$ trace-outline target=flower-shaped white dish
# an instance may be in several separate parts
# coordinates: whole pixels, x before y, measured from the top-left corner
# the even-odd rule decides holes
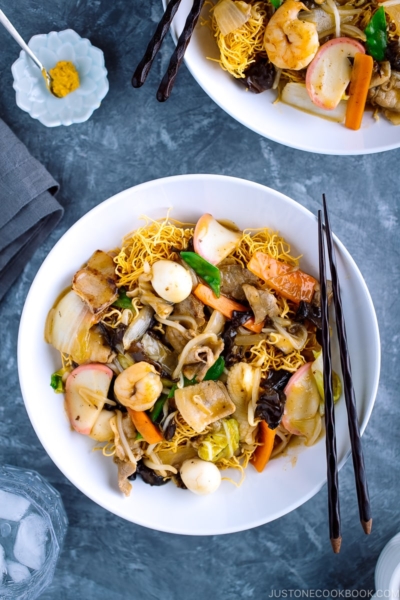
[[[33,36],[28,44],[48,71],[54,67],[60,61],[69,61],[74,64],[79,74],[80,82],[79,88],[62,99],[54,97],[46,87],[45,81],[39,69],[27,55],[25,51],[21,51],[20,56],[12,66],[17,105],[43,124],[49,127],[85,122],[100,105],[109,88],[103,52],[91,44],[89,40],[81,38],[75,31],[69,29],[59,32],[52,32]]]

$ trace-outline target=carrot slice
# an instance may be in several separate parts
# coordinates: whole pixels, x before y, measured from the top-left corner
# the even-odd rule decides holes
[[[246,312],[249,309],[239,303],[232,300],[222,295],[218,298],[210,288],[203,284],[198,284],[193,293],[200,300],[205,304],[217,310],[230,320],[234,311]],[[254,318],[250,318],[243,326],[256,333],[260,333],[264,325],[264,322],[255,325]]]
[[[367,54],[355,53],[354,62],[351,77],[349,92],[349,99],[347,105],[345,124],[347,128],[354,130],[360,129],[363,116],[373,69],[373,58]]]
[[[146,412],[142,411],[136,411],[127,407],[127,410],[137,430],[143,437],[146,442],[150,444],[154,444],[163,441],[163,438],[158,428],[154,425],[149,417]]]
[[[293,270],[293,267],[285,263],[279,261],[261,252],[255,252],[248,264],[247,268],[254,274],[265,281],[271,288],[276,290],[280,295],[297,303],[303,300],[309,302],[311,301],[314,293],[314,289],[317,282],[313,277],[300,270]]]
[[[250,461],[259,473],[263,471],[270,458],[273,449],[276,432],[276,429],[272,430],[265,421],[261,421],[259,425],[259,441],[261,445],[257,446],[257,447]]]

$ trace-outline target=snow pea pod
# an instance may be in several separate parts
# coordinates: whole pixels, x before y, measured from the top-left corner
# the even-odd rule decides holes
[[[182,258],[210,287],[218,298],[220,295],[221,276],[219,269],[194,252],[188,252],[184,251],[180,253]]]
[[[366,39],[366,45],[367,51],[376,61],[383,61],[385,57],[385,53],[387,45],[387,28],[385,10],[383,6],[381,6],[372,17],[369,23],[365,29]]]

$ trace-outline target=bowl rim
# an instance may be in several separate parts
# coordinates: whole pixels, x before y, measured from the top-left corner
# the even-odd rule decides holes
[[[120,198],[132,190],[156,187],[166,182],[182,181],[197,182],[202,180],[213,181],[224,181],[229,180],[234,183],[239,183],[249,187],[271,192],[316,221],[315,215],[305,207],[282,193],[261,184],[246,179],[216,174],[184,174],[150,180],[124,190],[101,202],[79,218],[71,227],[67,229],[51,250],[41,265],[34,278],[25,301],[20,321],[18,336],[17,362],[19,379],[23,400],[31,423],[40,442],[51,459],[69,481],[80,491],[101,507],[126,520],[159,531],[181,535],[223,535],[243,531],[257,527],[279,518],[295,510],[306,502],[319,492],[326,483],[326,479],[316,485],[307,493],[288,507],[276,512],[273,518],[261,518],[252,521],[245,525],[224,526],[224,531],[217,533],[212,529],[199,532],[198,530],[177,531],[169,527],[154,526],[149,522],[139,519],[135,515],[135,520],[130,519],[115,506],[106,501],[102,501],[88,490],[83,491],[73,472],[65,474],[65,468],[55,456],[51,445],[41,439],[35,425],[36,417],[31,405],[26,401],[28,385],[26,378],[21,377],[23,360],[23,341],[27,318],[27,308],[34,293],[38,276],[46,267],[51,255],[62,242],[65,236],[75,230],[82,221],[90,221],[93,216],[102,211],[104,207],[118,203]],[[373,320],[371,327],[373,334],[377,357],[377,362],[372,389],[369,394],[370,400],[364,411],[363,418],[360,424],[360,434],[363,435],[370,418],[376,399],[379,383],[381,363],[381,349],[378,322],[372,299],[365,281],[353,258],[337,236],[333,234],[334,242],[346,259],[359,274],[359,282],[363,289]],[[347,461],[351,453],[351,448],[337,465],[339,471]]]

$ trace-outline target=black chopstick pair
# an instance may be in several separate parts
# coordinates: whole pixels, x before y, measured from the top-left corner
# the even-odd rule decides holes
[[[318,211],[319,274],[320,278],[321,296],[323,371],[325,405],[326,447],[330,538],[334,552],[339,553],[342,539],[341,534],[337,458],[335,432],[335,420],[332,383],[332,370],[329,331],[329,322],[326,277],[324,233],[325,230],[330,268],[338,338],[345,399],[348,417],[348,423],[352,452],[360,520],[365,534],[371,533],[372,523],[371,510],[368,491],[362,447],[357,415],[355,394],[352,382],[350,358],[347,344],[347,340],[333,240],[329,219],[325,195],[323,195],[324,225],[321,210]]]
[[[177,46],[171,57],[168,68],[159,86],[156,97],[159,102],[163,102],[168,99],[174,86],[179,69],[182,63],[186,49],[189,43],[205,2],[205,0],[194,0],[192,8],[188,16],[183,30],[178,40]],[[170,28],[173,19],[180,5],[181,0],[170,0],[167,6],[163,16],[158,25],[155,33],[149,44],[143,57],[136,69],[132,78],[132,86],[137,89],[144,84],[149,73],[155,57],[159,50],[166,35]]]

